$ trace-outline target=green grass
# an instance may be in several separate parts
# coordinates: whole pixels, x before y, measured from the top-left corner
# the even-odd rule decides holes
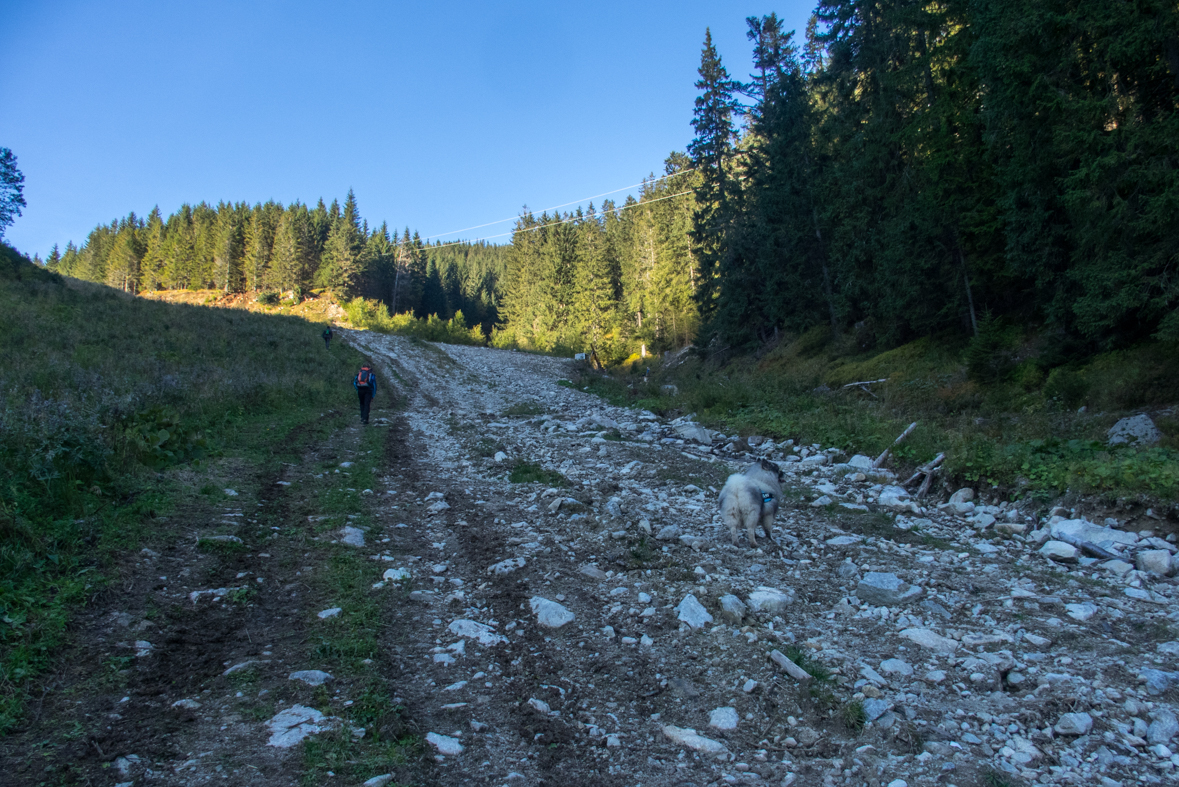
[[[646,408],[668,417],[693,412],[702,424],[731,434],[758,435],[837,447],[848,453],[879,454],[914,420],[920,425],[892,454],[891,467],[905,469],[947,453],[943,476],[954,484],[994,488],[1006,497],[1052,498],[1069,490],[1082,493],[1150,496],[1164,500],[1179,500],[1179,419],[1158,418],[1164,440],[1154,448],[1106,447],[1105,432],[1120,417],[1139,408],[1173,404],[1179,397],[1179,346],[1158,341],[1057,366],[1051,339],[1003,326],[1001,341],[981,347],[951,335],[927,337],[883,352],[864,352],[847,335],[834,339],[824,327],[783,342],[762,357],[745,356],[720,365],[701,353],[690,353],[670,370],[656,372],[646,384],[634,376],[612,372],[606,376],[583,368],[566,386],[594,393],[616,405]],[[867,392],[847,383],[883,379]],[[678,396],[663,395],[663,384],[676,384]]]
[[[537,483],[552,487],[566,486],[567,480],[558,472],[544,469],[540,464],[518,461],[512,468],[509,475],[509,482],[514,483]]]
[[[393,687],[384,677],[382,639],[385,606],[408,594],[406,585],[373,590],[374,568],[370,559],[351,548],[327,541],[306,541],[308,548],[321,552],[324,571],[316,571],[310,583],[325,605],[341,607],[341,614],[316,624],[307,644],[310,659],[342,681],[347,681],[353,705],[342,708],[331,705],[331,695],[325,690],[316,696],[316,706],[327,714],[345,718],[345,728],[309,738],[304,742],[302,785],[319,785],[329,782],[329,771],[346,783],[357,783],[378,774],[389,772],[421,753],[421,741],[407,729],[400,707],[393,701]],[[347,474],[326,473],[309,491],[316,514],[329,514],[336,525],[344,520],[336,518],[353,513],[353,525],[365,526],[370,522],[369,499],[347,490],[374,487],[378,470],[363,457],[380,454],[387,431],[365,430],[357,447],[360,458]],[[364,738],[357,738],[350,732],[353,727],[365,729]]]
[[[294,318],[137,299],[105,287],[47,275],[11,261],[11,252],[0,247],[0,385],[0,734],[19,725],[34,679],[50,666],[76,609],[108,582],[121,554],[137,548],[148,532],[157,533],[151,518],[169,513],[190,491],[176,471],[191,468],[203,473],[208,465],[235,457],[259,464],[280,462],[291,448],[284,445],[292,430],[314,431],[324,410],[351,406],[352,392],[347,383],[358,356],[352,351],[326,353],[318,337],[319,326]],[[208,542],[202,547],[232,553],[244,545]],[[209,502],[226,500],[217,485],[204,484]]]
[[[503,416],[532,416],[544,414],[547,411],[542,406],[534,402],[519,402],[510,406],[503,411]]]
[[[850,730],[857,733],[863,729],[867,721],[867,715],[861,700],[853,700],[844,704],[840,710],[840,717],[846,727]]]

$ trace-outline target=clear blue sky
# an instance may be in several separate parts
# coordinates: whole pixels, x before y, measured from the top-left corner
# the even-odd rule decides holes
[[[427,236],[515,216],[524,204],[536,210],[636,183],[688,144],[701,45],[708,26],[731,76],[747,79],[751,67],[744,17],[777,12],[801,39],[813,2],[746,3],[699,0],[603,2],[249,2],[136,2],[125,0],[0,0],[0,146],[12,148],[26,177],[24,213],[6,233],[7,240],[25,253],[45,255],[55,243],[82,242],[95,224],[158,206],[166,215],[186,202],[342,199],[351,187],[369,225],[409,226]],[[470,238],[510,231],[506,223],[463,234]]]

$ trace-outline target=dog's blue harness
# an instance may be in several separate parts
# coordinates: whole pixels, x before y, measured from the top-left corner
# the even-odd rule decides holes
[[[773,495],[765,491],[761,491],[762,498],[762,502],[763,506],[772,502],[774,498],[773,499]]]

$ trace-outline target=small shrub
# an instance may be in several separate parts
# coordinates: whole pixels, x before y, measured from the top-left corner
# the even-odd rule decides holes
[[[267,291],[258,293],[255,300],[261,304],[271,306],[277,306],[281,299],[279,292]]]
[[[504,416],[532,416],[544,414],[546,411],[542,406],[534,402],[518,402],[505,409],[503,413]]]
[[[965,357],[968,372],[972,379],[986,383],[993,383],[1004,379],[1014,367],[1013,352],[1020,339],[1018,329],[1003,326],[999,319],[988,314],[979,322],[978,333],[967,346]]]
[[[1043,391],[1045,397],[1069,409],[1073,409],[1083,404],[1089,388],[1086,378],[1083,372],[1067,366],[1063,366],[1052,370],[1047,379]]]
[[[867,715],[862,701],[858,700],[846,702],[841,709],[840,714],[841,719],[848,729],[858,733],[863,729],[867,721]]]
[[[550,486],[564,486],[566,482],[565,478],[558,472],[545,469],[538,464],[519,461],[513,467],[509,475],[509,482],[514,483],[538,483]]]

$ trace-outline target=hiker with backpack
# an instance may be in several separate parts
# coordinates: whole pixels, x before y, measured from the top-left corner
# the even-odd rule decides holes
[[[370,406],[376,390],[377,381],[369,363],[364,363],[353,380],[353,384],[359,394],[360,414],[362,423],[367,425],[369,421]]]
[[[332,337],[332,332],[331,327],[332,326],[328,325],[323,332],[322,336],[325,342],[325,349],[330,349],[330,341]]]

